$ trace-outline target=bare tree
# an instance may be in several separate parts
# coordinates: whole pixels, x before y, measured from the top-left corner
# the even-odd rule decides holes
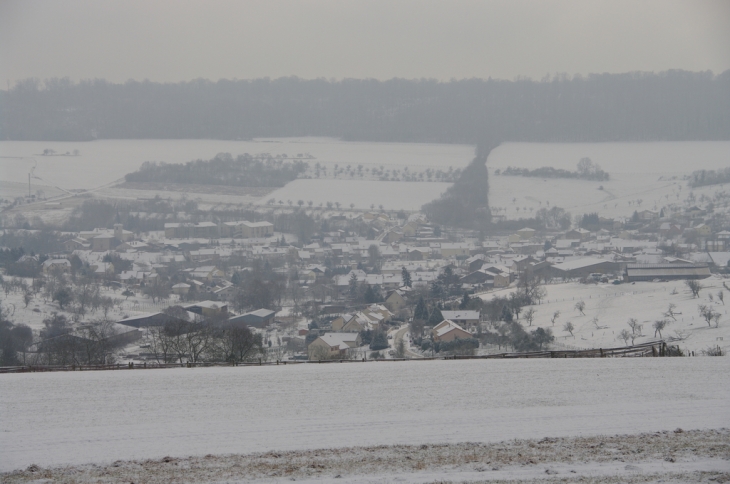
[[[569,332],[571,336],[573,336],[574,338],[573,332],[575,329],[574,325],[570,322],[566,322],[563,328],[563,331]]]
[[[524,312],[524,319],[527,321],[529,326],[531,326],[534,320],[536,311],[534,308],[530,308]]]
[[[628,322],[629,327],[630,325],[631,331],[631,336],[632,346],[634,343],[634,341],[636,337],[641,336],[642,326],[635,318],[630,318]]]
[[[699,313],[706,321],[711,328],[711,322],[719,313],[715,312],[710,305],[699,305],[698,308]],[[717,321],[719,322],[719,317],[718,317]]]
[[[676,320],[674,309],[675,310],[676,309],[676,305],[672,303],[670,303],[667,310],[663,315],[663,316],[667,317],[671,317],[675,322]]]
[[[247,326],[231,325],[225,325],[216,332],[213,351],[214,354],[224,361],[235,362],[243,362],[262,354],[263,350],[263,342],[260,334],[254,334]]]
[[[158,363],[171,363],[174,359],[174,352],[172,339],[168,333],[166,326],[156,326],[148,328],[146,337],[151,350],[154,355]]]
[[[520,279],[518,285],[518,292],[527,305],[538,303],[546,296],[547,292],[540,280],[532,271],[526,270]]]
[[[689,280],[685,281],[685,283],[688,288],[689,288],[693,295],[693,297],[695,297],[699,298],[700,296],[700,292],[703,287],[699,281],[695,280]]]
[[[655,330],[654,336],[656,337],[657,333],[658,333],[660,338],[662,338],[662,331],[666,326],[669,322],[666,320],[657,320],[652,325]]]
[[[209,350],[213,338],[212,325],[204,323],[190,323],[183,339],[185,345],[186,355],[190,362],[195,363],[202,360],[205,353]]]
[[[719,290],[718,294],[717,292],[717,296],[718,300],[723,304],[724,307],[724,292],[721,290]]]
[[[114,327],[114,323],[107,321],[97,321],[79,329],[76,335],[76,344],[79,354],[77,361],[82,364],[112,364],[116,361],[114,351],[121,346],[115,339],[117,332]]]
[[[110,297],[102,297],[100,301],[101,308],[103,312],[105,321],[108,319],[108,314],[118,302]]]
[[[560,315],[560,311],[558,310],[559,311],[555,311],[551,319],[552,325],[554,326],[556,321],[559,317]]]
[[[23,287],[23,301],[25,306],[23,307],[27,308],[29,304],[33,299],[35,294],[32,289],[32,288],[24,284]]]
[[[142,292],[146,295],[152,299],[153,303],[157,301],[169,298],[171,291],[170,287],[166,284],[159,280],[155,280],[149,283],[143,288]]]
[[[623,339],[625,344],[628,345],[628,340],[632,338],[632,345],[633,343],[633,335],[628,330],[624,329],[620,332],[619,336],[622,340]]]
[[[582,299],[575,304],[574,308],[580,312],[582,314],[580,315],[585,315],[584,311],[586,307],[586,305],[584,301]]]

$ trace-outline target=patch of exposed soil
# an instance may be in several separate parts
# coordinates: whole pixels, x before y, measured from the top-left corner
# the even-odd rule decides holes
[[[730,483],[730,429],[684,431],[678,429],[673,432],[660,432],[647,434],[507,441],[494,444],[465,443],[410,446],[405,445],[331,449],[239,455],[209,455],[202,457],[175,458],[170,457],[154,460],[119,461],[105,465],[91,464],[65,467],[45,468],[30,466],[25,470],[0,475],[0,481],[11,483],[48,482],[74,483],[163,482],[231,482],[310,480],[341,482],[385,482],[395,475],[400,482],[509,482],[513,483],[544,482],[578,483],[589,482],[612,483],[685,482]]]

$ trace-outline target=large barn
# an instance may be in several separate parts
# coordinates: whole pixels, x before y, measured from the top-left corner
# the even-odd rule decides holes
[[[711,273],[708,265],[704,264],[680,263],[659,263],[655,264],[627,264],[625,279],[629,282],[661,280],[676,280],[703,279],[709,277]]]
[[[553,277],[567,279],[583,278],[593,273],[598,273],[605,274],[614,273],[620,271],[620,264],[615,262],[602,259],[587,257],[553,265],[550,271]]]

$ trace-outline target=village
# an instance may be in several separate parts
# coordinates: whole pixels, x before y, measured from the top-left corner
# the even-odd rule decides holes
[[[651,319],[630,327],[615,320],[610,338],[596,339],[602,324],[616,319],[618,312],[597,312],[584,332],[566,317],[575,309],[584,317],[585,311],[572,301],[588,286],[616,296],[636,293],[635,285],[679,289],[699,298],[702,287],[707,301],[697,315],[718,328],[724,318],[724,293],[730,255],[730,226],[725,213],[692,205],[671,211],[638,210],[628,219],[607,219],[594,214],[539,230],[527,226],[496,236],[434,225],[421,213],[342,210],[317,214],[300,207],[260,209],[257,220],[166,222],[163,230],[134,233],[118,222],[108,229],[59,233],[64,251],[41,255],[4,249],[3,312],[33,333],[24,337],[21,364],[154,364],[218,362],[416,358],[551,349],[608,347],[667,338],[660,332],[681,308],[661,319],[659,331]],[[307,229],[274,231],[277,217],[298,217],[308,222]],[[686,327],[675,330],[669,341],[683,341],[689,334]],[[710,351],[714,340],[706,336],[694,352]],[[545,304],[556,304],[555,293],[572,302],[548,309]],[[93,344],[103,349],[92,352],[78,350]]]

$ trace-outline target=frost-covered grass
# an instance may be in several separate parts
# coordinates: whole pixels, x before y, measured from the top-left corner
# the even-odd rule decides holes
[[[22,469],[32,464],[45,466],[110,462],[119,459],[153,459],[217,454],[304,450],[358,446],[444,444],[464,442],[492,443],[512,439],[606,435],[685,429],[723,428],[730,419],[730,358],[640,358],[583,360],[513,360],[427,361],[289,365],[285,366],[17,374],[0,375],[0,471]]]
[[[244,455],[208,455],[201,457],[149,459],[129,461],[116,461],[110,465],[86,465],[50,468],[30,466],[25,470],[3,476],[8,483],[37,482],[38,478],[62,482],[86,483],[129,482],[224,482],[287,480],[329,482],[372,482],[393,481],[402,482],[457,481],[492,482],[506,480],[524,482],[544,482],[556,479],[562,482],[646,482],[657,478],[700,481],[704,478],[714,481],[730,478],[730,430],[689,431],[677,430],[670,432],[629,435],[568,438],[545,438],[538,440],[514,440],[491,444],[473,443],[336,448],[301,451],[259,453]]]

